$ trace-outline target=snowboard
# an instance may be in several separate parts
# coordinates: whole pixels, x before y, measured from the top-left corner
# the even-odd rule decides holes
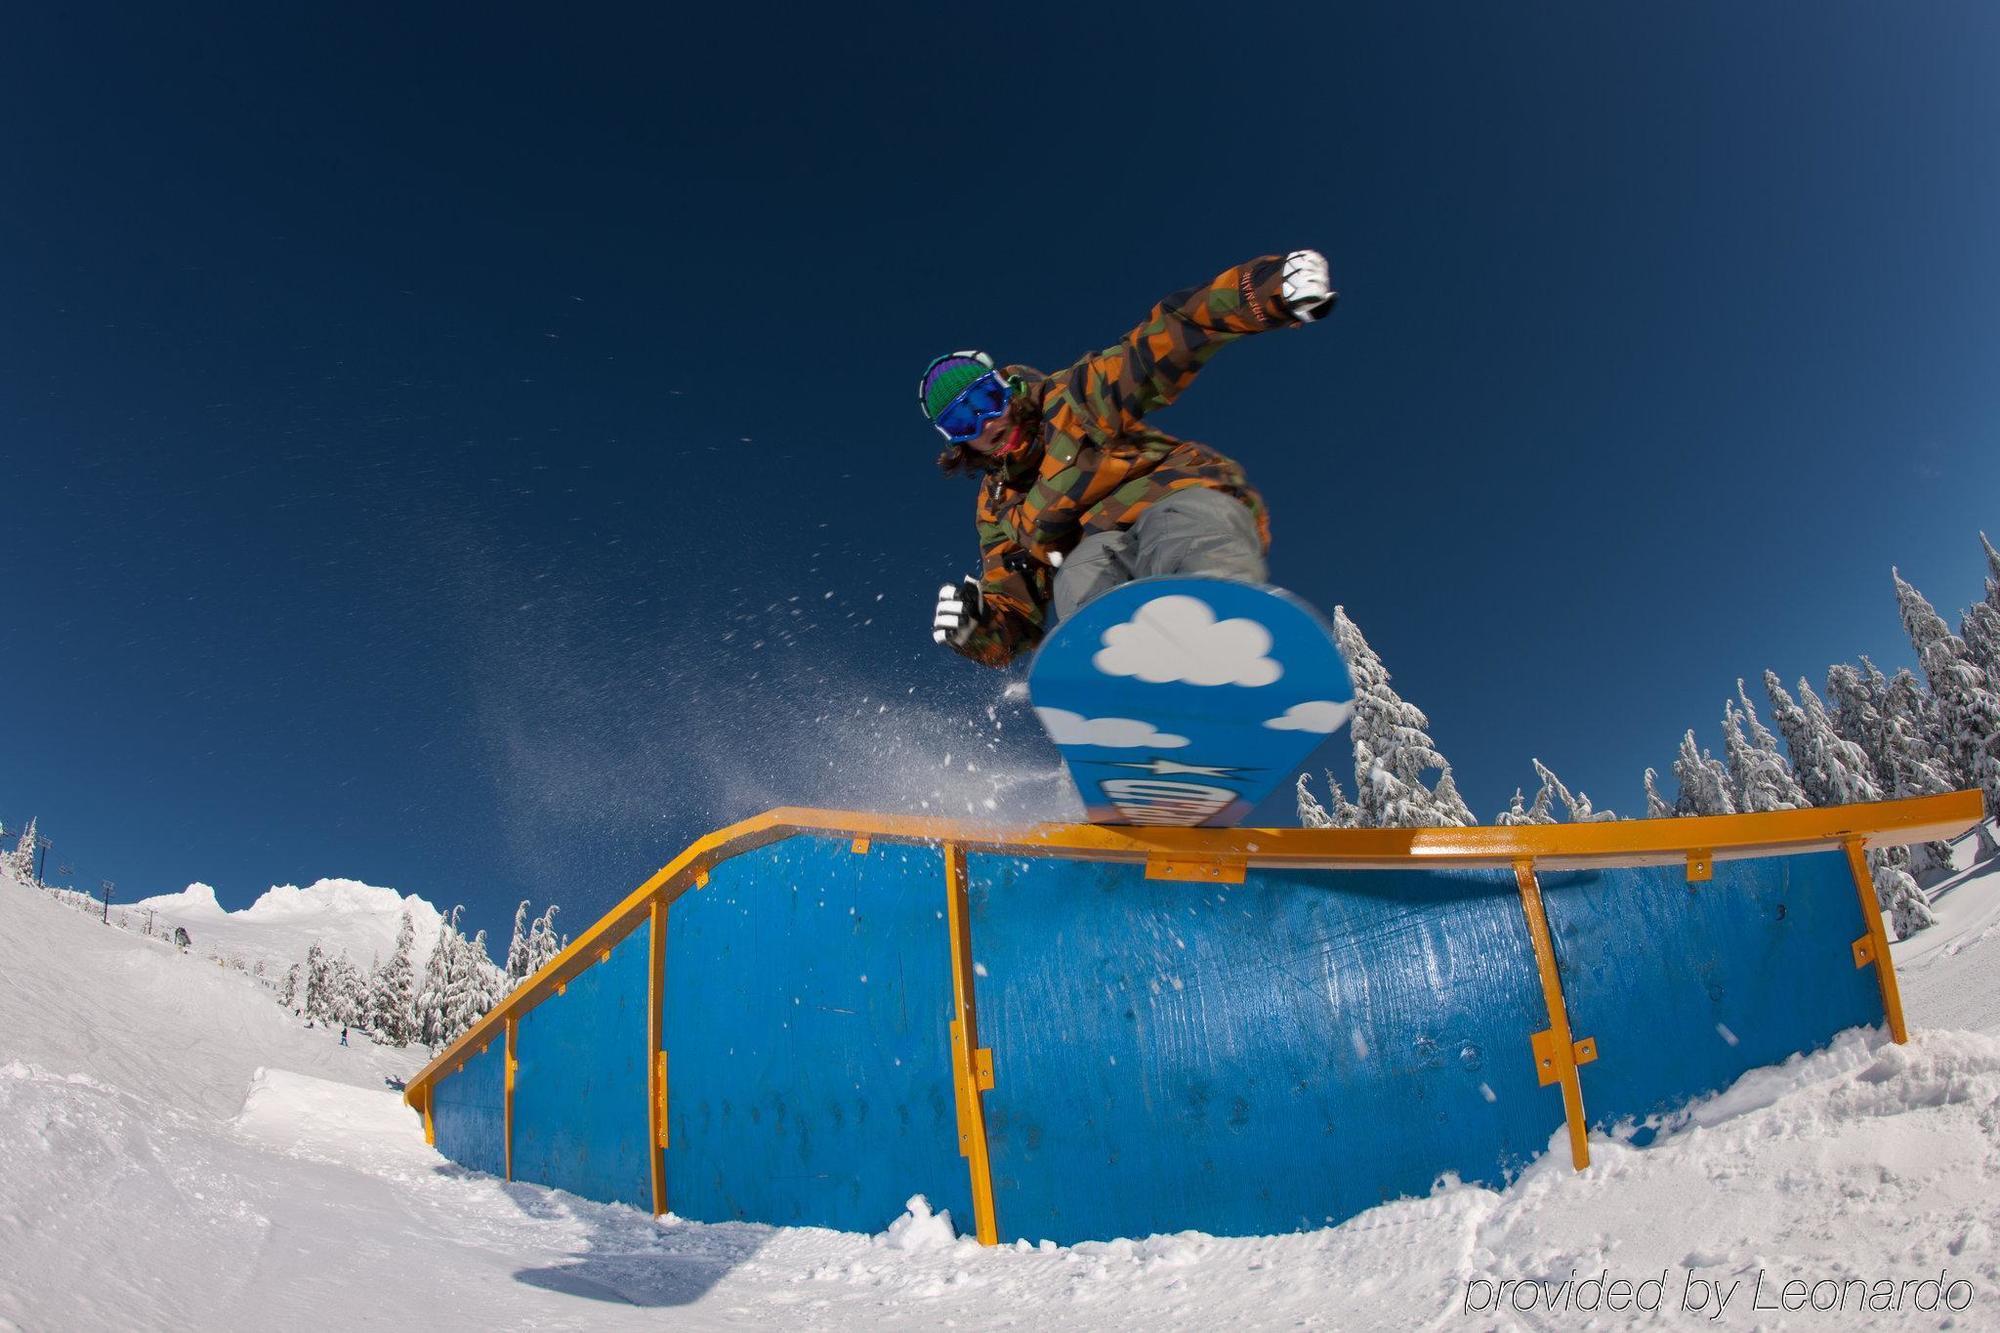
[[[1092,824],[1234,827],[1351,716],[1354,698],[1350,675],[1329,628],[1306,604],[1280,589],[1213,578],[1177,576],[1138,580],[1104,593],[1058,624],[1038,649],[1029,672],[1029,694],[1038,718],[1060,751]]]

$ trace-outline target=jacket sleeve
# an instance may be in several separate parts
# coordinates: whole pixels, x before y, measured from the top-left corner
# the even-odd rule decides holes
[[[1045,563],[1021,558],[1021,547],[1014,541],[1005,525],[996,519],[984,501],[983,488],[977,521],[982,549],[980,583],[985,612],[981,622],[962,645],[954,645],[956,651],[987,666],[1004,667],[1019,653],[1037,644],[1045,632],[1045,611],[1050,601],[1052,572]]]
[[[1266,255],[1224,271],[1207,284],[1176,293],[1157,304],[1146,321],[1126,334],[1117,344],[1078,362],[1065,376],[1072,400],[1084,409],[1083,425],[1100,440],[1129,432],[1146,413],[1173,402],[1220,347],[1245,335],[1299,322],[1282,306],[1283,257]]]
[[[1073,546],[1084,495],[1100,482],[1099,472],[1109,461],[1090,467],[1078,458],[1080,440],[1104,442],[1136,430],[1141,416],[1173,401],[1221,346],[1248,334],[1299,323],[1282,304],[1283,258],[1267,256],[1227,269],[1208,284],[1171,295],[1156,306],[1146,322],[1129,332],[1118,344],[1083,359],[1059,378],[1059,388],[1051,395],[1054,435],[1039,478],[1012,516],[1014,536],[1039,553]]]

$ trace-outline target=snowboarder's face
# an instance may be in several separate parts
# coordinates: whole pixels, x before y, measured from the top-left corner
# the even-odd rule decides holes
[[[964,447],[981,455],[989,455],[1007,451],[1014,443],[1010,437],[1014,429],[1005,413],[987,422],[978,435],[965,442]]]

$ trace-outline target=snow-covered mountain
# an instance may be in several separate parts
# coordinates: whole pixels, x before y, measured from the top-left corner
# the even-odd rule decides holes
[[[1589,1172],[1571,1172],[1563,1135],[1504,1192],[1441,1180],[1429,1196],[1387,1203],[1332,1229],[1277,1237],[1220,1240],[1192,1233],[1104,1243],[988,1249],[958,1238],[919,1201],[874,1237],[803,1228],[685,1223],[467,1172],[434,1153],[389,1084],[421,1066],[424,1049],[387,1050],[298,1024],[247,976],[64,907],[51,895],[0,876],[0,1292],[0,1327],[81,1329],[345,1327],[415,1318],[437,1328],[810,1326],[819,1328],[1608,1327],[2000,1328],[2000,862],[1973,867],[1961,846],[1957,874],[1939,889],[1937,926],[1896,947],[1914,1037],[1905,1047],[1856,1031],[1822,1052],[1748,1075],[1646,1148],[1594,1134]],[[374,914],[381,899],[311,886],[234,915],[204,908],[200,891],[175,895],[193,930],[253,929]],[[1848,1304],[1835,1313],[1785,1310],[1784,1282],[1816,1283]],[[1603,1309],[1604,1282],[1625,1279],[1659,1311]],[[1853,1281],[1893,1284],[1895,1305],[1856,1308]]]
[[[198,881],[178,893],[147,898],[112,910],[133,915],[153,912],[155,933],[170,935],[176,925],[188,930],[196,953],[240,961],[247,969],[262,961],[269,976],[278,977],[293,964],[302,962],[315,941],[333,958],[345,951],[364,972],[392,954],[402,914],[408,910],[415,930],[414,966],[420,973],[436,940],[441,915],[434,905],[421,897],[348,879],[321,879],[306,887],[273,886],[248,907],[231,913],[220,907],[212,887]]]

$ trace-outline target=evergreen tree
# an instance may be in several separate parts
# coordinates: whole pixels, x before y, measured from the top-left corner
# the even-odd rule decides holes
[[[300,1004],[300,988],[302,981],[302,966],[294,963],[288,971],[284,980],[279,989],[279,1002],[283,1007],[292,1008]]]
[[[1456,786],[1451,767],[1447,762],[1433,791],[1434,802],[1442,818],[1450,824],[1461,827],[1474,827],[1479,821],[1464,801]]]
[[[1652,819],[1670,818],[1675,816],[1676,812],[1673,806],[1662,797],[1657,788],[1657,773],[1653,768],[1649,767],[1644,770],[1643,782],[1647,805],[1647,818]]]
[[[1698,749],[1692,729],[1686,732],[1678,755],[1673,766],[1680,790],[1676,808],[1677,813],[1702,816],[1738,813],[1726,769],[1706,751]]]
[[[1983,672],[1991,691],[2000,679],[2000,610],[1984,601],[1973,603],[1961,620],[1960,636],[1966,647],[1968,659]]]
[[[31,817],[19,835],[16,847],[10,859],[15,875],[25,884],[33,885],[37,883],[35,869],[37,832],[35,817]]]
[[[1552,792],[1561,801],[1574,823],[1615,821],[1618,817],[1613,810],[1595,811],[1587,794],[1579,792],[1573,795],[1557,776],[1538,759],[1534,758],[1531,763],[1542,780],[1542,793],[1538,793],[1537,805],[1544,810],[1548,809],[1545,793]],[[1557,822],[1552,819],[1546,822]]]
[[[1913,644],[1944,723],[1956,781],[1980,788],[1984,792],[1989,815],[2000,811],[2000,726],[2000,699],[1989,687],[1985,674],[1969,658],[1963,640],[1952,634],[1922,594],[1892,570],[1904,626]]]
[[[435,1049],[443,1045],[445,999],[454,952],[451,941],[454,932],[449,917],[443,917],[425,969],[423,981],[418,991],[414,1009],[414,1016],[420,1042]]]
[[[1523,790],[1518,787],[1512,797],[1508,808],[1496,814],[1493,820],[1494,826],[1507,827],[1524,825],[1528,823]]]
[[[1742,812],[1765,812],[1803,808],[1806,803],[1788,764],[1773,742],[1769,749],[1746,738],[1746,726],[1755,720],[1726,699],[1724,721],[1726,761],[1732,781],[1732,794]]]
[[[1868,854],[1878,902],[1890,912],[1892,925],[1898,939],[1906,938],[1934,924],[1936,919],[1927,899],[1919,889],[1913,878],[1889,858],[1878,852]]]
[[[1431,769],[1445,770],[1446,762],[1427,735],[1428,720],[1421,710],[1401,698],[1393,689],[1386,668],[1341,607],[1334,608],[1335,637],[1348,662],[1356,690],[1355,709],[1350,726],[1355,751],[1357,799],[1364,827],[1448,827],[1460,824],[1460,811],[1470,820],[1461,800],[1452,811],[1442,808],[1433,792],[1424,786],[1421,775]]]
[[[1987,562],[1989,571],[1985,586],[1986,590],[1985,602],[2000,611],[2000,554],[1982,530],[1980,538]]]
[[[559,908],[552,903],[534,923],[530,932],[530,976],[539,971],[560,954],[567,943],[567,937],[559,937],[552,923]]]
[[[1909,671],[1901,670],[1881,691],[1882,748],[1876,766],[1887,797],[1906,798],[1941,794],[1952,790],[1947,763],[1933,749],[1924,731],[1921,689]],[[1942,840],[1913,844],[1908,850],[1910,872],[1921,878],[1931,878],[1950,870],[1950,848]],[[1865,657],[1862,662],[1871,680],[1881,680],[1881,674]]]
[[[1866,756],[1858,746],[1840,736],[1822,702],[1805,678],[1799,680],[1799,705],[1804,716],[1809,741],[1815,748],[1819,770],[1828,784],[1824,800],[1808,790],[1818,805],[1854,804],[1874,802],[1882,799],[1881,789]]]
[[[1545,781],[1540,788],[1532,805],[1524,805],[1522,789],[1517,788],[1507,810],[1496,816],[1495,823],[1502,826],[1520,826],[1553,824],[1559,822],[1550,811],[1551,789]]]
[[[319,943],[315,941],[309,947],[305,965],[305,983],[304,1006],[305,1016],[310,1019],[323,1020],[329,1016],[331,1003],[331,973],[327,958]]]
[[[418,1037],[415,1009],[414,924],[408,907],[403,912],[394,949],[390,958],[375,974],[369,999],[370,1025],[381,1041],[395,1047],[402,1047]]]
[[[507,957],[506,972],[511,981],[517,985],[529,975],[528,962],[530,954],[528,938],[530,929],[528,912],[529,900],[524,899],[518,904],[513,923],[512,935]]]
[[[1334,826],[1332,817],[1316,798],[1310,788],[1309,774],[1301,773],[1298,778],[1295,789],[1297,812],[1300,826],[1304,828],[1329,828]],[[520,938],[520,932],[517,924],[516,938]]]

